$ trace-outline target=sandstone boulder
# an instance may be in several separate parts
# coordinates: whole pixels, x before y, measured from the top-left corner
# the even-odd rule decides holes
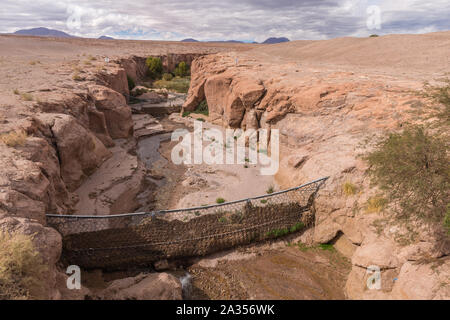
[[[67,187],[70,191],[74,190],[106,160],[111,154],[100,140],[78,123],[76,119],[68,115],[56,114],[40,114],[38,117],[51,128],[55,145],[57,149],[61,168],[61,175]]]
[[[124,96],[112,89],[103,86],[93,85],[89,87],[89,91],[93,98],[94,99],[97,110],[104,113],[107,127],[110,135],[113,139],[128,138],[133,135],[133,124],[131,116],[131,108],[126,103]]]
[[[447,259],[426,264],[414,262],[406,262],[401,269],[392,291],[392,297],[395,299],[427,300],[436,299],[449,299],[450,295],[450,261],[447,257]]]
[[[110,63],[112,64],[108,65],[107,72],[101,73],[96,76],[103,80],[108,87],[124,96],[125,99],[128,99],[129,95],[130,95],[126,71],[121,66]]]
[[[375,265],[383,269],[391,268],[395,268],[399,266],[399,263],[396,252],[396,247],[394,243],[388,239],[376,239],[378,240],[371,241],[367,243],[363,243],[355,252],[352,259],[352,264],[362,267],[368,267],[372,265]]]

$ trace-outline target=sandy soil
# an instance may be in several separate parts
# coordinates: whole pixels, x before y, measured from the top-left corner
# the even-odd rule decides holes
[[[349,271],[350,262],[335,251],[327,251],[319,248],[301,249],[296,246],[279,245],[277,249],[264,249],[260,247],[249,249],[239,257],[227,256],[212,266],[204,266],[201,262],[192,266],[188,270],[192,276],[192,288],[190,294],[190,299],[249,299],[264,300],[268,299],[283,300],[300,300],[345,299],[343,288]]]

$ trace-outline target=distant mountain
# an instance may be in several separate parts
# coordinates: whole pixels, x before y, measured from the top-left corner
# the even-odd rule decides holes
[[[74,38],[74,36],[73,36],[61,31],[40,27],[38,28],[26,29],[19,30],[14,33],[14,34],[21,35],[36,36],[47,37],[68,38]]]
[[[243,41],[231,40],[219,40],[217,41],[209,41],[207,42],[216,43],[244,43]]]
[[[186,39],[180,41],[182,42],[200,42],[198,40],[190,38]]]
[[[116,40],[114,38],[107,36],[103,36],[105,35],[101,36],[97,39],[104,40]]]
[[[270,38],[269,38],[262,43],[265,44],[272,44],[288,42],[291,41],[287,38],[283,37],[275,38],[277,37],[272,37]]]

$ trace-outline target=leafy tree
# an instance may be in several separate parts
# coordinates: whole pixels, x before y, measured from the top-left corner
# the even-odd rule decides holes
[[[146,60],[146,65],[148,69],[148,73],[151,78],[154,79],[160,79],[163,71],[163,67],[161,59],[157,57],[148,57]]]
[[[176,68],[174,72],[176,76],[183,77],[185,77],[189,75],[189,68],[186,62],[180,62]]]
[[[429,222],[436,221],[443,221],[450,198],[450,167],[448,142],[443,138],[432,134],[420,126],[410,126],[400,133],[393,133],[376,144],[375,150],[367,155],[366,159],[370,165],[369,173],[372,177],[372,181],[378,185],[384,193],[387,200],[394,204],[396,218],[418,218]]]

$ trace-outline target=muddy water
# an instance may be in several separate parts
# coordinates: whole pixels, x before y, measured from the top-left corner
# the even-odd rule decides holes
[[[165,117],[160,117],[158,119],[167,133],[158,134],[156,135],[139,139],[136,152],[140,160],[144,163],[150,174],[147,179],[154,187],[154,191],[152,195],[154,199],[154,209],[159,210],[170,209],[175,207],[179,199],[179,194],[178,190],[183,187],[181,185],[186,168],[182,165],[175,165],[170,159],[171,151],[173,147],[177,142],[171,142],[171,132],[178,128],[185,128],[182,124],[174,122]],[[143,197],[148,196],[148,193],[143,193]]]
[[[166,165],[168,161],[159,153],[159,149],[161,145],[161,142],[170,140],[170,132],[165,134],[161,134],[142,139],[138,142],[137,147],[137,154],[141,161],[145,164],[148,169],[152,169],[156,165],[162,166]]]

